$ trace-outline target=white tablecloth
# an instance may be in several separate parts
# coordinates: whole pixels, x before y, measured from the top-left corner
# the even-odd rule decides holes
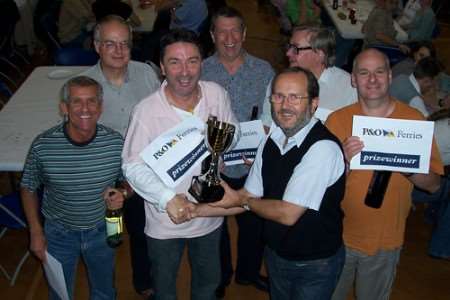
[[[337,10],[332,9],[332,0],[321,0],[324,7],[332,20],[338,31],[341,36],[346,39],[363,39],[364,35],[361,31],[362,25],[367,19],[371,11],[375,5],[375,2],[371,0],[355,0],[353,4],[350,0],[347,0],[347,7],[342,7],[342,0],[339,0],[339,6]],[[394,23],[395,29],[397,30],[397,34],[396,39],[401,42],[406,41],[407,39],[407,34],[395,21]],[[349,8],[356,8],[356,15],[357,23],[352,25],[348,17],[349,15]],[[340,19],[338,16],[339,11],[346,16],[345,20]]]
[[[27,153],[34,138],[40,133],[61,122],[62,118],[59,112],[59,95],[62,85],[66,82],[68,78],[58,79],[49,79],[48,74],[53,71],[62,69],[70,71],[70,76],[74,76],[84,70],[88,67],[39,67],[35,69],[12,97],[0,113],[0,171],[22,171]]]

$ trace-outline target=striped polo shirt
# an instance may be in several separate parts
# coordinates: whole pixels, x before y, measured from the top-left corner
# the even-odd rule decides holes
[[[35,191],[43,185],[44,191],[41,210],[45,218],[50,219],[74,229],[88,229],[93,227],[104,218],[105,210],[105,205],[102,194],[107,187],[113,187],[117,181],[122,180],[121,165],[121,155],[123,144],[123,139],[119,133],[102,125],[97,125],[97,131],[93,139],[83,144],[77,143],[70,139],[65,130],[65,126],[61,124],[46,131],[35,138],[28,153],[24,168],[21,186],[31,191]]]

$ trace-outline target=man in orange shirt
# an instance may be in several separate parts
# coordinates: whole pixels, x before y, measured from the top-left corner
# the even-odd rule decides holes
[[[374,171],[367,170],[348,170],[345,196],[341,204],[345,216],[343,221],[344,229],[343,237],[346,248],[346,262],[332,299],[346,299],[349,291],[355,281],[356,298],[365,300],[378,299],[388,299],[394,279],[404,237],[405,225],[411,203],[411,192],[413,185],[430,192],[438,191],[440,184],[440,176],[443,172],[442,163],[435,142],[433,143],[430,166],[430,172],[426,174],[407,174],[393,171],[381,207],[377,209],[365,205],[364,200]],[[327,120],[326,125],[342,142],[347,163],[365,147],[358,137],[352,136],[352,120],[354,115],[402,119],[423,120],[422,114],[418,111],[389,96],[388,89],[391,82],[391,72],[387,57],[379,51],[372,49],[368,49],[359,54],[355,59],[352,76],[352,85],[357,88],[358,96],[358,102],[338,110],[330,115]]]

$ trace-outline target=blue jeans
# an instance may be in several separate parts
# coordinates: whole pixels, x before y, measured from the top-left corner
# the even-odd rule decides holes
[[[106,244],[106,229],[104,221],[98,223],[96,227],[85,230],[75,230],[54,221],[46,220],[45,225],[45,234],[47,241],[47,251],[59,261],[62,265],[69,296],[73,300],[73,295],[77,265],[80,253],[82,257],[87,269],[90,291],[90,300],[108,300],[115,299],[116,293],[114,286],[114,265],[115,251]],[[53,290],[49,287],[49,299],[60,299]]]
[[[181,258],[186,245],[188,248],[188,256],[192,271],[191,282],[191,299],[196,300],[216,300],[215,291],[219,284],[221,276],[219,249],[219,244],[221,233],[221,227],[204,236],[193,238],[181,238],[164,240],[147,237],[148,252],[152,268],[153,287],[155,292],[153,300],[176,300],[176,281]]]
[[[440,258],[450,258],[450,176],[442,177],[441,184],[441,188],[435,193],[431,194],[415,189],[413,190],[412,195],[413,201],[417,203],[420,202],[429,202],[429,207],[428,209],[433,211],[432,216],[432,221],[434,222],[434,226],[431,239],[429,246],[428,253],[432,256]]]
[[[295,300],[299,299],[306,300],[329,300],[334,290],[337,283],[343,267],[345,259],[345,250],[343,246],[334,255],[328,258],[304,261],[297,261],[287,260],[277,255],[275,251],[266,246],[265,256],[270,282],[270,292],[271,300]]]

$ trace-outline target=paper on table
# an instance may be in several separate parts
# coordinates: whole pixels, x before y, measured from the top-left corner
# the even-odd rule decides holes
[[[49,284],[62,300],[69,300],[69,298],[65,281],[63,270],[60,262],[46,251],[47,261],[43,265],[46,275]]]

